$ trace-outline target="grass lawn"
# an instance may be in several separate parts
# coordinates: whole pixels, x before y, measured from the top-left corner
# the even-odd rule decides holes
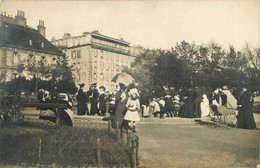
[[[113,167],[117,165],[120,167],[130,167],[130,151],[122,142],[116,142],[114,133],[110,133],[106,130],[87,129],[80,128],[47,126],[45,125],[24,123],[23,125],[9,125],[6,127],[0,129],[0,166],[16,165],[25,166],[36,166],[40,163],[45,166],[49,166],[58,165],[62,167],[69,166],[85,167],[90,166],[96,166],[97,141],[98,137],[101,141],[101,152],[102,166]]]

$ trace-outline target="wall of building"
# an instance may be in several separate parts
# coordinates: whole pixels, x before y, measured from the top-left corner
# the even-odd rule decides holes
[[[57,40],[53,39],[52,43],[58,47],[62,48],[68,59],[69,64],[73,66],[73,76],[74,74],[76,84],[84,83],[85,85],[84,89],[86,92],[92,83],[97,83],[97,86],[104,86],[110,91],[114,91],[116,84],[111,81],[115,75],[122,72],[123,66],[130,67],[132,62],[135,60],[135,56],[130,55],[130,48],[129,43],[98,34],[88,33],[83,33],[83,35],[71,37],[69,33],[65,33],[63,38]]]
[[[134,61],[135,57],[111,52],[93,48],[89,44],[88,46],[84,46],[72,48],[67,48],[63,50],[69,60],[69,64],[73,66],[73,74],[75,77],[75,81],[77,84],[84,83],[85,85],[85,89],[88,89],[92,83],[97,83],[97,86],[105,86],[108,90],[112,91],[115,87],[115,83],[111,82],[111,81],[116,74],[121,72],[124,66],[130,67],[132,62]]]
[[[36,52],[25,50],[15,48],[1,47],[0,48],[0,74],[5,73],[6,73],[7,79],[5,80],[10,80],[10,77],[14,76],[11,74],[17,73],[17,71],[16,69],[18,65],[24,64],[25,66],[25,68],[29,61],[32,63],[36,63],[42,59],[44,59],[46,60],[48,64],[52,64],[57,60],[58,56],[53,55],[44,53]],[[29,76],[30,73],[26,71],[24,71],[22,75],[23,76],[29,77],[30,75]]]

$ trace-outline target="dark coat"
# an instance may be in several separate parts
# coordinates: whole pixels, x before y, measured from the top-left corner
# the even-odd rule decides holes
[[[115,109],[116,107],[115,114],[115,119],[114,119],[112,124],[114,125],[112,125],[115,129],[116,127],[116,123],[119,122],[119,128],[121,128],[123,123],[124,117],[126,110],[126,101],[128,100],[124,99],[126,100],[122,100],[121,96],[123,93],[122,91],[118,91],[115,96],[116,100],[115,101]]]
[[[87,92],[87,96],[89,99],[91,106],[90,115],[92,115],[99,114],[99,110],[97,106],[98,102],[99,93],[98,93],[97,89],[92,90],[94,91],[90,90]]]
[[[239,109],[238,124],[238,128],[252,129],[256,129],[256,125],[253,114],[252,109],[253,103],[252,94],[248,91],[242,93],[238,100],[238,104],[243,106],[240,108]]]
[[[79,89],[77,97],[78,102],[77,109],[77,113],[78,115],[82,115],[86,114],[87,107],[86,106],[86,96],[82,89]]]
[[[165,102],[165,108],[166,112],[174,111],[174,106],[172,97],[166,97],[164,98]]]
[[[106,97],[104,93],[100,95],[99,98],[99,111],[101,111],[103,113],[107,112],[106,111],[106,102],[105,97]]]
[[[182,113],[182,116],[186,118],[193,118],[194,116],[194,109],[195,109],[194,105],[195,107],[194,102],[194,95],[192,91],[189,91],[187,99],[185,99]]]

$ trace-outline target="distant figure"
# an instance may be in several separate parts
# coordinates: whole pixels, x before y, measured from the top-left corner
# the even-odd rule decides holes
[[[251,92],[249,92],[248,87],[246,84],[244,84],[243,89],[238,100],[239,113],[238,120],[238,128],[252,129],[256,129],[256,125],[252,110],[253,102],[253,100]]]
[[[204,95],[203,93],[202,98],[203,98],[201,104],[201,116],[204,117],[209,115],[210,111],[209,105],[209,101],[205,93]]]
[[[187,97],[184,101],[184,104],[182,113],[182,117],[187,118],[193,118],[194,116],[194,109],[195,109],[194,105],[195,107],[194,102],[194,93],[192,89],[189,89]]]
[[[153,98],[151,102],[150,100],[149,109],[149,113],[154,115],[154,117],[157,117],[158,114],[160,114],[160,107],[157,101],[156,102],[156,98]]]
[[[115,96],[113,93],[109,95],[109,108],[108,112],[110,113],[110,116],[115,116]]]
[[[140,103],[138,97],[137,99],[138,95],[139,97],[138,90],[134,88],[129,91],[129,96],[130,96],[127,101],[126,105],[127,111],[125,117],[124,115],[124,120],[130,121],[128,122],[129,124],[129,128],[134,132],[136,132],[136,127],[135,125],[137,121],[140,121],[140,118],[138,113],[138,109],[140,109]]]
[[[174,108],[173,101],[172,97],[168,94],[164,97],[165,103],[165,110],[168,118],[169,117],[173,117]]]
[[[163,119],[164,117],[165,111],[166,113],[165,104],[165,99],[164,101],[163,97],[161,97],[158,103],[159,103],[160,109],[160,118]]]
[[[77,115],[85,115],[86,113],[87,108],[86,105],[86,96],[83,91],[82,88],[84,87],[84,83],[83,83],[79,85],[79,90],[77,96],[78,103],[77,108]]]
[[[106,98],[105,100],[106,97],[105,92],[106,88],[104,86],[100,86],[102,87],[99,87],[100,91],[99,100],[99,109],[101,116],[105,116],[106,110]]]
[[[175,97],[174,95],[173,106],[173,112],[175,117],[179,117],[180,109],[181,105],[180,104],[180,99],[178,95],[176,95]]]
[[[200,118],[201,116],[201,105],[200,105],[202,101],[202,89],[198,87],[195,87],[194,93],[195,92],[194,107],[194,117],[196,118]]]
[[[98,100],[99,94],[97,89],[96,88],[96,83],[92,84],[91,85],[91,86],[88,92],[87,91],[87,95],[89,99],[91,107],[90,105],[90,115],[94,115],[96,114],[100,115],[99,112],[99,110],[97,106],[98,104]]]

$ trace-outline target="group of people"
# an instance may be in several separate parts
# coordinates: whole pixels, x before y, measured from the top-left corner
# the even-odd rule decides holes
[[[112,120],[112,126],[121,128],[130,129],[136,132],[136,122],[140,120],[138,112],[140,108],[139,94],[137,90],[134,85],[130,85],[127,87],[123,83],[119,83],[116,90],[115,94],[106,94],[106,88],[103,86],[99,87],[100,91],[98,91],[96,87],[96,83],[92,84],[88,91],[85,94],[83,91],[84,84],[80,84],[80,87],[76,96],[78,101],[77,108],[77,115],[83,115],[87,114],[89,115],[93,115],[97,114],[101,116],[106,116],[107,106],[106,102],[109,101],[109,107],[108,111]]]
[[[151,116],[163,118],[168,117],[199,118],[214,115],[221,115],[219,109],[224,108],[228,109],[232,109],[237,116],[238,126],[239,128],[254,129],[256,128],[256,124],[254,118],[252,110],[253,104],[253,100],[252,93],[250,92],[246,83],[242,83],[236,88],[229,89],[227,86],[210,91],[204,87],[196,87],[188,89],[188,91],[180,96],[179,93],[175,94],[170,94],[170,91],[165,90],[166,96],[162,97],[151,97],[147,103],[141,105],[143,112],[143,117],[149,117]]]
[[[129,87],[120,82],[115,92],[110,94],[106,90],[105,86],[100,86],[98,91],[96,83],[92,84],[87,92],[83,91],[84,84],[79,84],[79,89],[76,95],[77,102],[77,115],[92,115],[106,116],[106,112],[110,113],[111,118],[113,119],[112,126],[122,128],[129,128],[135,131],[136,122],[140,120],[138,111],[141,107],[142,111],[143,117],[148,117],[152,116],[161,118],[170,117],[199,118],[214,115],[218,115],[220,106],[238,110],[238,128],[255,129],[256,125],[252,111],[253,101],[252,94],[249,90],[247,84],[242,84],[237,88],[230,89],[226,86],[210,91],[202,87],[194,87],[184,94],[176,93],[175,95],[166,90],[165,92],[165,96],[161,97],[150,97],[148,101],[139,101],[139,93],[135,86],[130,84]],[[41,90],[38,95],[40,102],[48,102],[51,98],[50,93],[44,90]]]
[[[77,105],[77,115],[86,115],[84,114],[92,115],[99,114],[97,115],[105,116],[106,111],[106,107],[105,92],[106,88],[103,86],[99,87],[100,91],[99,92],[96,88],[96,83],[92,84],[91,85],[91,86],[87,92],[83,92],[84,83],[79,85],[79,89],[76,97],[78,102]]]
[[[148,106],[144,105],[142,105],[143,111],[143,116],[146,117],[150,117],[151,113],[154,117],[157,117],[164,118],[166,114],[166,117],[178,117],[180,112],[180,107],[181,107],[179,95],[175,95],[174,97],[170,96],[170,94],[168,94],[164,97],[156,98],[151,98]]]

